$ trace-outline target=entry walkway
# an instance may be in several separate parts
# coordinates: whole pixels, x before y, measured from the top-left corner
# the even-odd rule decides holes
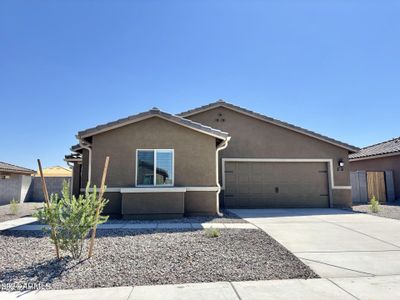
[[[208,228],[227,229],[258,229],[256,226],[250,223],[218,223],[214,222],[198,223],[195,222],[191,223],[181,223],[177,222],[171,223],[160,223],[156,222],[152,223],[146,222],[131,223],[123,222],[119,223],[114,221],[113,223],[109,223],[101,224],[96,228],[100,230],[105,229],[118,229],[141,230],[167,230],[172,229],[181,230],[204,229]],[[36,218],[21,218],[14,220],[0,223],[0,231],[5,230],[16,230],[39,231],[45,228],[50,228],[46,225],[34,224],[28,224],[36,221]]]
[[[16,219],[0,222],[0,231],[2,231],[10,229],[21,226],[32,223],[36,221],[36,218],[32,217],[24,217]]]

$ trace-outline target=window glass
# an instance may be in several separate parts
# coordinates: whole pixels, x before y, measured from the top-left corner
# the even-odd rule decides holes
[[[137,185],[154,185],[154,151],[152,150],[149,151],[145,150],[139,150],[137,156]]]
[[[137,150],[137,186],[152,186],[173,185],[173,150]]]
[[[156,185],[170,185],[174,182],[172,182],[173,162],[173,155],[171,150],[156,150]]]

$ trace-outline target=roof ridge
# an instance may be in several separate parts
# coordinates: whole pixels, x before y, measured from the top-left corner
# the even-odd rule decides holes
[[[231,103],[225,101],[220,99],[220,100],[213,102],[209,104],[198,107],[178,114],[179,116],[190,115],[204,110],[209,108],[221,106],[229,108],[237,109],[249,114],[256,116],[274,123],[277,123],[283,126],[298,130],[308,134],[315,137],[324,139],[325,140],[330,141],[336,144],[337,143],[347,148],[351,148],[353,151],[357,151],[358,147],[342,142],[338,140],[310,130],[290,123],[268,116]]]
[[[385,141],[374,144],[364,147],[363,146],[360,150],[368,149],[369,148],[383,144],[388,143],[393,141],[398,140],[400,141],[400,135],[399,137],[395,137]]]
[[[200,110],[202,110],[206,108],[211,107],[217,104],[221,105],[225,104],[229,104],[229,103],[222,99],[220,99],[218,100],[213,102],[196,108],[190,109],[186,111],[177,114],[175,115],[182,116],[186,114]]]

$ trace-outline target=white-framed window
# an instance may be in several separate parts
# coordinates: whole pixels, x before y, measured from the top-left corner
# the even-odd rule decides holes
[[[136,186],[174,186],[174,149],[136,149]]]

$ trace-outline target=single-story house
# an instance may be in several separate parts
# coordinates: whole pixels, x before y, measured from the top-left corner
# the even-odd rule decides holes
[[[353,146],[299,127],[245,109],[220,100],[205,106],[174,115],[155,109],[79,132],[77,136],[79,144],[71,148],[73,154],[66,156],[65,160],[73,165],[73,193],[81,193],[88,182],[99,186],[105,158],[110,157],[106,196],[110,201],[104,212],[121,214],[125,217],[170,216],[205,214],[217,214],[221,205],[228,208],[297,207],[349,207],[351,203],[351,190],[349,172],[348,155],[360,150]]]
[[[15,200],[19,202],[24,202],[29,196],[30,188],[32,181],[32,176],[36,171],[4,162],[0,162],[0,205],[9,204],[11,200]]]
[[[353,188],[353,202],[366,202],[374,196],[381,202],[400,200],[400,137],[363,148],[358,152],[349,156],[351,175],[351,181]]]

